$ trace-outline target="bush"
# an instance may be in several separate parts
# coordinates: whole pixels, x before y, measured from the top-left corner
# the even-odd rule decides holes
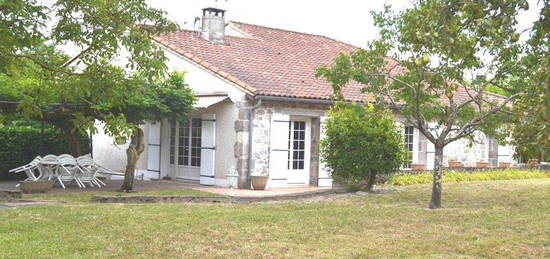
[[[347,184],[354,187],[371,189],[377,174],[382,175],[390,174],[398,171],[405,158],[404,140],[400,129],[395,123],[395,119],[390,111],[369,105],[337,103],[329,112],[329,117],[324,126],[326,136],[321,142],[321,152],[323,161],[332,171],[332,178],[337,182]]]
[[[496,169],[494,170],[489,170],[473,172],[446,171],[443,175],[443,182],[456,182],[477,181],[500,180],[527,179],[550,178],[550,173],[537,170],[519,169],[512,169],[500,170]],[[399,185],[426,184],[432,183],[432,178],[433,176],[431,172],[421,172],[423,173],[408,174],[408,173],[392,176],[386,184]]]
[[[40,129],[33,127],[9,126],[0,126],[0,151],[0,180],[17,179],[23,179],[27,176],[23,173],[14,174],[7,171],[27,163],[34,159],[38,154],[40,142]],[[52,154],[57,154],[70,153],[64,136],[60,130],[50,128],[46,128],[44,132],[43,153],[39,155]],[[80,137],[82,145],[82,151],[85,153],[90,153],[89,140],[85,135]]]

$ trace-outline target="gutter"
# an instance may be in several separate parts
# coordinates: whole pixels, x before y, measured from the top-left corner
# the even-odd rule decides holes
[[[272,96],[260,95],[255,96],[255,100],[274,101],[283,102],[298,103],[321,104],[327,105],[331,105],[336,103],[337,102],[333,100],[321,99],[297,98],[290,97]],[[387,105],[387,108],[394,109],[400,109],[406,106],[403,104],[398,104],[396,105]],[[355,101],[355,103],[363,104],[366,102],[361,102]],[[351,101],[346,101],[343,103],[354,103]]]
[[[299,98],[288,97],[272,96],[260,95],[256,95],[255,98],[256,100],[273,101],[299,103],[321,104],[331,105],[335,103],[335,101],[333,100],[319,99]]]

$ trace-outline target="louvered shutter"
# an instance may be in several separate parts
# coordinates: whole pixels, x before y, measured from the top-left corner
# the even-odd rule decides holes
[[[330,173],[330,168],[328,168],[326,164],[322,162],[322,157],[320,153],[319,155],[319,171],[318,186],[321,187],[331,187],[332,185],[332,179]],[[325,116],[321,116],[320,119],[320,140],[322,141],[325,137],[325,120],[328,118]]]
[[[202,117],[201,140],[201,152],[200,175],[200,184],[207,185],[215,185],[215,143],[216,133],[215,135],[216,127],[216,118],[215,114],[203,114]]]
[[[149,125],[148,130],[148,136],[147,141],[148,139],[147,154],[147,172],[148,177],[160,178],[160,161],[161,139],[161,123],[157,122]]]
[[[429,141],[427,139],[421,132],[416,129],[418,132],[418,159],[417,163],[420,164],[427,165],[427,146]]]
[[[428,170],[432,170],[434,169],[435,155],[435,147],[433,143],[431,141],[427,140],[426,156],[427,164],[426,166]],[[432,134],[436,134],[436,124],[434,123],[428,123],[428,129]]]
[[[288,145],[289,137],[289,131],[290,119],[288,114],[274,113],[271,119],[270,146],[269,175],[269,187],[285,187],[288,179],[288,163],[289,149]]]

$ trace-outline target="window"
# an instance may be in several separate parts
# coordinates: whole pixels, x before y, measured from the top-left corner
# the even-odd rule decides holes
[[[175,123],[177,122],[171,122],[170,151],[170,164],[174,164],[186,166],[200,167],[201,155],[201,145],[202,123],[202,119],[191,119],[191,120]]]
[[[287,167],[289,169],[295,170],[299,170],[304,169],[305,165],[305,147],[306,125],[305,121],[292,121],[289,125],[289,131],[288,150],[289,148]]]
[[[413,146],[414,134],[414,127],[410,126],[405,126],[405,133],[404,133],[406,149],[409,151],[407,155],[407,160],[402,167],[407,168],[411,168],[411,166],[413,158],[413,152],[414,144]]]
[[[191,122],[191,126],[190,128],[191,134],[190,138],[191,142],[190,144],[191,154],[189,157],[191,166],[200,167],[201,153],[201,136],[202,120],[200,119],[192,119]]]

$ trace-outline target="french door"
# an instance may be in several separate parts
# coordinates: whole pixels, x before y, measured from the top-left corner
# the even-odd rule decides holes
[[[170,158],[169,156],[170,165],[175,172],[176,178],[196,180],[199,180],[200,175],[201,157],[202,121],[201,119],[194,118],[189,120],[177,122],[171,122],[170,137]]]
[[[291,118],[288,129],[288,155],[287,160],[288,180],[287,184],[298,184],[300,185],[309,183],[309,174],[310,170],[309,166],[310,154],[310,119],[298,119],[292,120]]]

